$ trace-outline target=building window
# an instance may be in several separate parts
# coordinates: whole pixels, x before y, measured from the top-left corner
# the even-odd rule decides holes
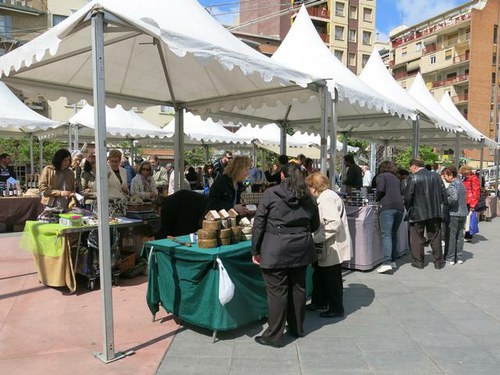
[[[403,47],[401,50],[401,56],[404,57],[407,55],[407,47]]]
[[[340,2],[336,2],[335,5],[335,12],[336,16],[344,17],[344,13],[345,3]]]
[[[422,49],[422,44],[423,43],[419,42],[417,43],[416,44],[416,52],[420,52]]]
[[[352,19],[357,19],[357,7],[355,6],[350,6],[349,13],[349,18]]]
[[[349,42],[356,42],[356,30],[354,29],[349,29],[349,34],[348,38]]]
[[[496,65],[497,60],[497,56],[495,52],[494,51],[492,58],[492,64],[495,65]]]
[[[437,56],[433,55],[431,56],[430,57],[430,64],[435,64],[436,62],[436,57]]]
[[[362,56],[362,68],[364,68],[368,61],[370,57],[370,55],[364,54]]]
[[[335,26],[335,40],[344,40],[344,34],[343,36],[344,31],[344,27],[340,26]]]
[[[370,8],[363,8],[363,20],[366,22],[372,22],[372,9]]]
[[[498,35],[498,25],[494,25],[493,39],[493,43],[495,44],[497,43]]]
[[[372,33],[367,31],[363,31],[363,45],[371,45],[371,35]]]
[[[11,38],[12,32],[12,17],[7,15],[0,15],[0,36],[2,36],[6,38]]]
[[[496,75],[493,71],[492,75],[492,79],[491,83],[494,84],[495,84],[496,79]]]
[[[343,62],[343,53],[345,53],[341,50],[336,50],[334,51],[334,55],[339,61]]]
[[[354,53],[349,53],[349,63],[348,61],[349,66],[355,66],[356,64],[356,54]]]
[[[452,57],[452,50],[450,49],[451,50],[446,50],[445,53],[445,60],[450,60]]]
[[[52,18],[52,26],[55,26],[60,23],[67,18],[67,16],[61,15],[53,15]]]

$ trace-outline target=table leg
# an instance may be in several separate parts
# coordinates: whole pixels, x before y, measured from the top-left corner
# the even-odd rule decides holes
[[[78,237],[77,244],[75,254],[75,260],[73,264],[74,270],[75,275],[76,273],[78,262],[79,252],[81,243],[81,239],[82,233],[80,232],[78,233]]]
[[[217,330],[214,330],[213,333],[213,337],[212,335],[213,339],[213,343],[215,343],[217,340]]]

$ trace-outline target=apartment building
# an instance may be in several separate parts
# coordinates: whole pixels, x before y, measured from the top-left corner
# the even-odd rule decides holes
[[[321,37],[339,60],[355,73],[359,74],[368,60],[375,42],[375,22],[376,0],[332,0],[316,1],[292,0],[288,1],[278,0],[257,0],[250,2],[246,1],[240,3],[240,25],[237,29],[241,32],[250,33],[254,35],[268,35],[283,40],[291,26],[298,10],[298,5],[305,4],[312,21]]]
[[[429,89],[437,100],[448,90],[456,106],[468,121],[484,134],[495,140],[497,135],[499,92],[499,61],[498,26],[500,22],[500,0],[474,0],[411,27],[401,27],[390,33],[391,51],[389,64],[393,75],[405,88],[410,86],[415,75],[420,71]],[[464,156],[476,160],[480,159],[480,151],[465,150]],[[492,151],[485,150],[485,160],[492,160]]]

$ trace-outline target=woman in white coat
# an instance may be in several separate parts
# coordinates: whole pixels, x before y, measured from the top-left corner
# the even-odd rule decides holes
[[[321,317],[330,318],[345,317],[343,302],[343,288],[341,264],[352,257],[352,247],[345,208],[343,201],[334,191],[329,189],[329,182],[327,177],[320,173],[315,173],[307,177],[306,181],[312,195],[317,198],[320,218],[320,228],[313,233],[318,260],[318,267],[314,270],[320,274],[313,286],[315,293],[323,296],[324,305],[329,307],[326,311],[320,313]]]

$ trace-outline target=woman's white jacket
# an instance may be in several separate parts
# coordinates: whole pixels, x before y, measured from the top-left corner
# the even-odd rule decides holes
[[[120,176],[122,181],[120,184],[120,181],[114,172],[108,164],[108,193],[109,199],[121,199],[126,198],[126,194],[123,192],[122,188],[128,191],[127,184],[127,174],[125,169],[119,166]]]
[[[320,228],[313,234],[318,257],[318,265],[322,267],[326,267],[338,264],[351,259],[353,252],[351,238],[348,226],[347,216],[344,204],[341,198],[333,190],[327,189],[321,193],[317,199],[320,219]]]

